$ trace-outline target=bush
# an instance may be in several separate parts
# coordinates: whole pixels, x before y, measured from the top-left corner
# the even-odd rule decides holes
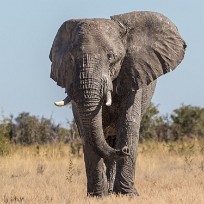
[[[174,134],[177,135],[178,138],[191,137],[204,137],[204,108],[196,107],[198,106],[184,105],[183,105],[179,108],[174,110],[172,116],[171,114],[171,118],[173,122],[172,127],[174,130]]]
[[[145,114],[142,119],[140,127],[140,141],[142,141],[152,139],[157,139],[157,135],[156,128],[158,125],[158,124],[162,122],[162,118],[158,116],[159,112],[158,107],[151,103]]]
[[[70,123],[69,136],[67,142],[71,143],[70,144],[71,152],[71,154],[79,156],[81,155],[82,145],[83,147],[82,141],[77,128],[75,121],[74,120]]]
[[[9,139],[1,135],[0,136],[0,156],[4,156],[8,154],[10,151],[10,145],[11,147]]]
[[[2,120],[0,122],[0,154],[4,154],[8,151],[9,147],[9,143],[21,144],[25,145],[38,144],[47,144],[60,142],[69,143],[71,148],[71,153],[79,155],[81,151],[82,147],[82,142],[77,129],[76,125],[74,121],[71,122],[68,129],[60,127],[60,125],[54,124],[52,120],[44,118],[40,118],[33,116],[26,112],[22,112],[15,118],[11,115],[7,117],[2,116]],[[143,118],[141,122],[140,133],[140,141],[150,140],[159,141],[164,141],[166,142],[171,141],[182,140],[185,138],[190,138],[195,137],[204,138],[204,108],[188,105],[183,105],[179,108],[174,110],[169,119],[168,115],[164,117],[159,115],[158,106],[151,104]]]
[[[29,145],[34,143],[41,144],[45,144],[58,142],[63,141],[65,137],[69,134],[67,129],[60,127],[60,125],[55,125],[52,121],[51,119],[41,118],[40,120],[37,116],[32,116],[28,113],[24,112],[18,115],[14,120],[12,115],[8,118],[3,117],[3,120],[1,121],[0,128],[0,135],[4,136],[4,137],[9,139],[10,142],[17,144],[24,144]]]
[[[147,111],[142,120],[141,125],[140,133],[141,141],[145,140],[149,140],[152,139],[158,141],[164,141],[166,142],[171,141],[182,140],[185,138],[193,138],[191,137],[203,138],[204,136],[204,108],[202,108],[195,106],[187,105],[183,105],[179,108],[174,110],[169,119],[169,117],[159,116],[159,112],[157,107],[152,104],[151,104]]]

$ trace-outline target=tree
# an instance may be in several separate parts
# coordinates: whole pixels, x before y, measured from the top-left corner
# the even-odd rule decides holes
[[[27,145],[35,143],[40,144],[54,143],[56,142],[63,141],[65,137],[69,134],[67,129],[60,127],[60,124],[56,125],[53,123],[51,119],[41,118],[40,120],[37,116],[32,116],[28,113],[24,112],[17,115],[19,116],[15,118],[15,122],[10,141],[11,140],[14,143],[27,144]]]
[[[160,122],[161,118],[158,116],[159,112],[158,107],[151,103],[145,114],[142,119],[140,127],[140,139],[141,141],[151,139],[155,139],[157,138],[156,129],[157,124]]]
[[[164,116],[160,116],[159,113],[158,106],[156,106],[152,103],[151,103],[141,122],[140,133],[140,141],[148,140],[163,141],[167,142],[170,140],[175,140],[173,135],[172,132],[171,121],[170,123],[169,117],[168,115]]]
[[[80,136],[78,130],[77,126],[74,120],[68,125],[70,125],[69,130],[69,137],[67,138],[68,140],[66,141],[70,143],[71,150],[71,153],[75,155],[80,156],[80,154],[83,144]]]
[[[195,106],[187,105],[183,105],[179,108],[174,110],[172,115],[171,116],[172,121],[173,121],[172,127],[174,128],[174,134],[176,134],[178,138],[179,137],[183,138],[184,137],[196,137],[194,136],[204,137],[204,108],[202,108]]]
[[[10,140],[13,133],[14,128],[13,119],[13,115],[10,115],[8,118],[6,117],[2,114],[2,120],[0,122],[0,155],[4,155],[9,153],[10,147]]]
[[[27,144],[31,144],[35,142],[36,142],[37,136],[38,123],[38,119],[34,116],[30,116],[29,113],[23,112],[24,113],[20,113],[18,117],[15,119],[16,123],[16,128],[14,137],[12,138],[15,143]]]

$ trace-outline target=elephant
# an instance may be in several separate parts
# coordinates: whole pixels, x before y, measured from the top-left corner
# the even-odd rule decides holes
[[[111,193],[123,195],[135,196],[139,195],[135,186],[135,174],[140,125],[141,120],[151,101],[155,89],[157,78],[173,70],[180,64],[184,57],[186,45],[185,41],[181,37],[177,28],[169,19],[162,14],[156,12],[146,11],[133,11],[133,12],[111,16],[110,19],[97,18],[89,19],[74,19],[64,22],[59,29],[56,35],[51,48],[49,57],[51,61],[51,71],[50,76],[60,87],[64,88],[67,95],[64,100],[55,102],[55,105],[62,106],[71,103],[74,117],[78,130],[83,142],[83,148],[85,165],[87,180],[87,196],[103,196]]]

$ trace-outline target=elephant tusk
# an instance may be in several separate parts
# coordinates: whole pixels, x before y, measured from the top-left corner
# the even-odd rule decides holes
[[[108,90],[107,94],[106,98],[107,96],[106,101],[106,106],[111,106],[112,102],[111,91],[109,91]]]
[[[71,99],[68,95],[64,100],[56,102],[54,102],[55,105],[61,107],[66,105],[71,102]]]

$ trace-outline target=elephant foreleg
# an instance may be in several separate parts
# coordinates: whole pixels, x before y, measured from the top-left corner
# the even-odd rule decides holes
[[[118,133],[116,143],[116,148],[117,148],[125,144],[129,147],[130,151],[130,156],[125,158],[125,159],[117,161],[116,168],[116,174],[114,186],[114,192],[117,193],[123,194],[138,195],[136,188],[134,187],[135,177],[135,166],[137,153],[137,149],[139,137],[139,132],[141,117],[141,104],[142,90],[139,90],[136,92],[129,93],[128,96],[124,98],[121,104],[121,113],[118,124]]]
[[[84,157],[86,169],[87,181],[87,194],[90,196],[103,196],[108,194],[108,191],[107,178],[105,174],[104,165],[103,159],[96,154],[92,149],[92,148],[89,144],[85,144],[83,148],[84,148]]]

